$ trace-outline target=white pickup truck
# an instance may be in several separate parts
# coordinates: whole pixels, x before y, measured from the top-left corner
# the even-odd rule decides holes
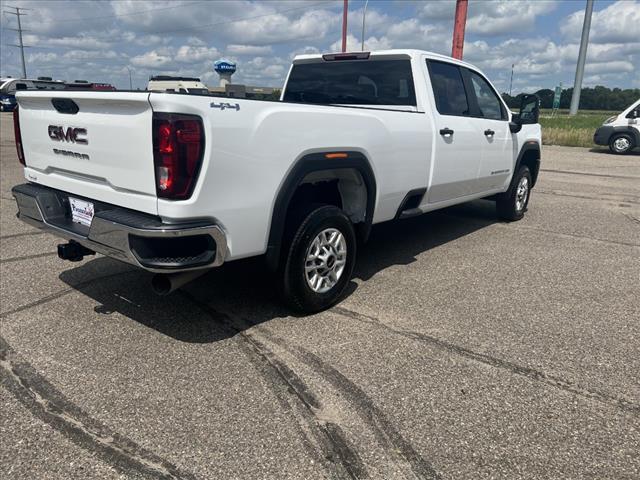
[[[27,182],[12,188],[22,220],[70,241],[57,249],[61,259],[76,260],[97,252],[156,273],[152,283],[157,292],[168,293],[213,267],[241,258],[264,255],[267,265],[277,274],[283,295],[290,305],[307,313],[322,310],[338,301],[352,274],[358,241],[366,241],[373,224],[409,217],[486,196],[496,200],[498,216],[510,222],[522,218],[538,175],[541,149],[541,130],[537,121],[539,100],[534,96],[524,97],[519,114],[512,114],[487,78],[473,65],[417,49],[373,52],[296,56],[279,102],[174,93],[124,92],[18,92],[15,125],[17,151]]]

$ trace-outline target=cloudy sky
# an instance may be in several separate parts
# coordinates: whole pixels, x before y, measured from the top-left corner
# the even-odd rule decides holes
[[[131,69],[134,88],[145,86],[149,76],[155,74],[177,74],[198,76],[211,85],[217,84],[217,76],[212,70],[213,61],[224,56],[239,63],[234,82],[265,86],[281,86],[291,59],[297,53],[336,51],[340,48],[342,1],[307,0],[252,1],[126,0],[67,1],[1,0],[3,12],[7,5],[29,8],[22,20],[25,33],[27,72],[30,77],[47,76],[67,80],[81,79],[111,83],[120,88],[128,88]],[[514,92],[551,88],[561,81],[567,86],[572,86],[584,13],[585,0],[502,0],[470,0],[464,54],[464,59],[481,67],[502,91],[508,91],[511,65],[515,63]],[[604,85],[611,87],[640,87],[640,0],[596,0],[586,67],[585,86]],[[365,49],[416,48],[450,54],[455,1],[385,1],[369,0]],[[0,43],[0,75],[20,75],[19,49],[7,46],[16,42],[15,16],[2,13]],[[350,0],[348,48],[360,50],[363,0]]]

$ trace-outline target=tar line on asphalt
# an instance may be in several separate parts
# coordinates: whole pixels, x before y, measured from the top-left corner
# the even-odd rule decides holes
[[[79,446],[93,453],[122,473],[127,474],[135,473],[145,478],[176,480],[195,480],[195,476],[190,473],[182,471],[172,464],[125,437],[113,431],[90,416],[71,402],[28,363],[19,359],[15,352],[4,339],[0,336],[0,378],[3,386],[37,418],[53,427]]]
[[[425,342],[454,354],[491,366],[509,371],[509,372],[542,382],[548,385],[585,398],[598,401],[634,414],[640,414],[640,406],[628,400],[610,395],[606,393],[586,388],[569,381],[537,370],[484,354],[476,352],[454,344],[449,343],[426,334],[402,329],[396,329],[374,317],[357,312],[339,306],[333,308],[332,311],[349,318],[373,325],[404,337]]]

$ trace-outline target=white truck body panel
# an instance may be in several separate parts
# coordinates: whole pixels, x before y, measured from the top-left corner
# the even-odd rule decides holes
[[[373,224],[393,219],[408,191],[427,188],[419,209],[427,211],[504,191],[508,188],[518,153],[526,141],[540,142],[540,125],[525,125],[518,134],[511,134],[508,122],[438,115],[425,60],[431,58],[458,64],[477,71],[470,65],[445,57],[420,51],[404,50],[371,54],[410,57],[415,83],[416,107],[383,107],[315,105],[165,93],[83,92],[19,92],[20,121],[27,166],[24,173],[28,181],[115,205],[155,215],[167,220],[210,219],[225,232],[227,239],[227,260],[263,254],[266,250],[276,198],[295,162],[309,153],[332,151],[353,151],[362,153],[369,161],[377,184]],[[206,140],[202,165],[191,198],[179,201],[157,198],[152,147],[152,117],[154,112],[189,114],[201,116]],[[79,126],[87,130],[88,145],[73,145],[72,151],[89,154],[90,160],[51,154],[56,145],[47,134],[48,125]],[[59,114],[51,105],[52,98],[72,98],[81,109],[76,115]],[[322,62],[321,56],[300,56],[294,62]],[[453,138],[447,139],[438,132],[447,127],[455,131]],[[489,140],[482,132],[491,127],[496,134]],[[224,102],[235,107],[222,109],[212,106]]]

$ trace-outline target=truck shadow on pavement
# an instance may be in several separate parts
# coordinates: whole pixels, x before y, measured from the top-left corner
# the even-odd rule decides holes
[[[261,259],[240,260],[216,269],[168,296],[158,296],[151,290],[149,273],[134,268],[118,269],[121,273],[97,276],[96,271],[112,271],[121,263],[102,256],[59,275],[61,280],[95,301],[94,312],[107,320],[115,314],[119,314],[178,341],[192,343],[212,343],[229,338],[252,326],[278,318],[290,317],[293,313],[280,303],[273,276],[267,272]],[[375,227],[368,243],[360,248],[353,278],[365,281],[389,267],[414,263],[418,255],[463,237],[497,222],[494,202],[477,201],[406,220],[388,222]],[[353,281],[348,285],[345,298],[354,293],[358,285]]]

